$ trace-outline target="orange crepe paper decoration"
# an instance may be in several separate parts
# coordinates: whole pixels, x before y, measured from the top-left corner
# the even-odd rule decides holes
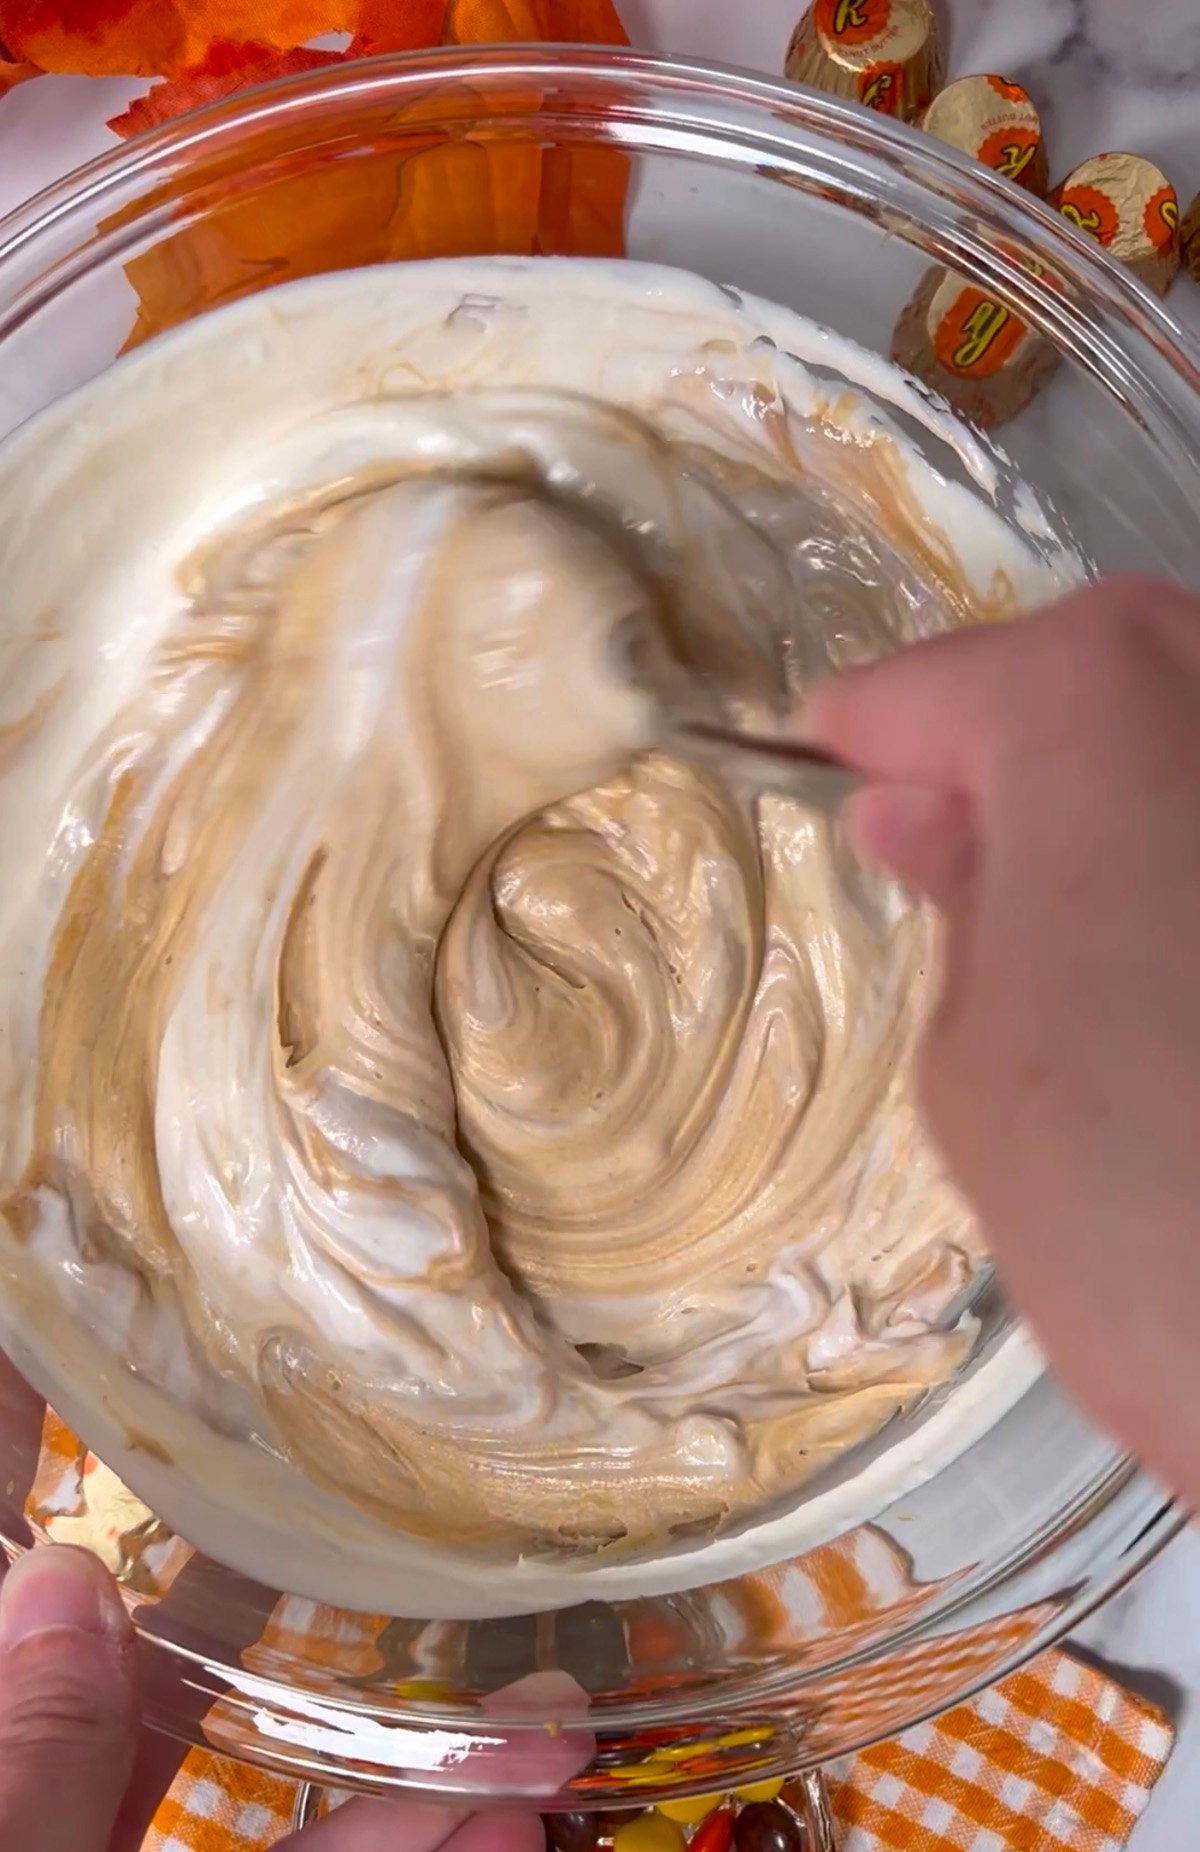
[[[30,61],[47,72],[99,75],[140,75],[175,77],[204,64],[213,44],[241,45],[260,44],[272,51],[289,51],[322,34],[357,31],[363,0],[0,0],[0,38],[13,59]],[[397,14],[403,12],[403,0],[395,0]]]
[[[438,45],[442,39],[448,0],[399,0],[364,0],[359,9],[359,22],[349,50],[351,56],[416,49]]]
[[[328,271],[406,259],[473,254],[614,255],[622,253],[629,162],[620,151],[602,147],[550,148],[470,129],[484,113],[482,100],[459,83],[433,106],[428,98],[399,109],[384,105],[356,122],[357,148],[333,159],[294,124],[260,132],[258,146],[215,155],[205,163],[204,191],[222,198],[200,223],[172,233],[126,266],[140,305],[127,348],[206,310],[273,283]],[[585,21],[610,34],[616,20],[608,0],[564,0],[562,7],[527,0],[451,0],[445,11],[445,32],[495,31],[502,20],[539,27],[556,18],[575,32]],[[150,92],[113,124],[127,134],[183,105],[187,84],[204,83],[217,96],[239,86],[237,76],[214,57],[206,71]],[[538,91],[528,84],[501,93],[489,87],[486,114],[518,116],[538,107]],[[403,0],[374,0],[369,29],[384,36],[390,9],[396,29],[407,14]],[[240,77],[251,83],[273,68],[264,56]],[[426,127],[431,114],[460,121],[457,129]],[[161,197],[170,199],[175,182],[166,181]],[[242,177],[253,166],[254,183]]]
[[[28,62],[11,60],[6,55],[5,47],[0,44],[0,98],[17,85],[41,74],[37,66]]]
[[[349,56],[344,52],[324,52],[301,47],[280,54],[261,44],[232,46],[219,41],[211,49],[205,61],[177,78],[153,86],[145,95],[134,100],[122,114],[108,120],[108,128],[124,139],[249,85],[343,61]]]
[[[534,41],[571,42],[624,45],[629,42],[611,0],[448,0],[443,41],[454,44]]]
[[[530,41],[628,43],[612,0],[0,0],[0,97],[15,84],[44,72],[96,75],[145,75],[177,80],[187,86],[244,68],[247,82],[305,67],[292,64],[253,77],[249,74],[276,54],[294,54],[311,39],[335,32],[350,35],[349,56],[448,44]],[[151,101],[119,132],[130,133],[223,93],[207,86]],[[213,57],[241,48],[247,54],[216,71]]]
[[[156,86],[107,125],[124,138],[248,85],[354,57],[445,44],[542,41],[624,44],[628,41],[610,0],[361,0],[356,33],[347,51],[323,52],[301,48],[279,52],[266,42],[233,43],[220,39],[210,46],[204,58],[169,82]]]

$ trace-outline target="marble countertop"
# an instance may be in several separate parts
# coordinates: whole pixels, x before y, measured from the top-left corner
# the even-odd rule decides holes
[[[1040,109],[1055,175],[1103,149],[1127,149],[1152,158],[1174,183],[1184,206],[1200,189],[1200,4],[1193,0],[998,0],[940,0],[948,31],[950,74],[995,70],[1024,83]],[[1082,1629],[1077,1644],[1173,1715],[1179,1731],[1178,1745],[1131,1846],[1133,1852],[1175,1852],[1196,1842],[1200,1794],[1200,1531],[1182,1536],[1147,1572]],[[114,142],[103,124],[146,86],[143,80],[46,79],[17,88],[0,106],[0,212],[8,210],[45,184]],[[634,42],[779,73],[789,34],[804,0],[760,0],[735,8],[726,0],[617,0]],[[1171,292],[1170,308],[1200,332],[1200,291],[1185,276]]]

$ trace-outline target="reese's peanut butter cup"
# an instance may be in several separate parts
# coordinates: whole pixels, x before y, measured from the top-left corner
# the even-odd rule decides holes
[[[816,0],[797,27],[788,50],[785,73],[795,81],[851,98],[879,112],[912,121],[926,108],[941,82],[944,62],[930,0]]]
[[[1180,267],[1180,210],[1176,193],[1161,171],[1145,158],[1120,151],[1093,156],[1075,169],[1050,195],[1051,202],[1081,230],[1091,235],[1156,294],[1164,294]]]
[[[1046,160],[1039,116],[1027,92],[1020,85],[998,75],[978,74],[962,77],[939,92],[920,119],[920,127],[930,135],[967,154],[1035,194],[1044,194],[1046,185]]]
[[[951,405],[979,429],[991,429],[1016,415],[1037,393],[1058,364],[1056,352],[1004,304],[959,276],[941,270],[928,273],[901,315],[893,337],[892,358],[944,397]]]
[[[1058,364],[1053,350],[1009,309],[964,279],[936,271],[925,279],[901,315],[893,340],[893,357],[980,428],[991,428],[1015,416],[1041,388]],[[1155,166],[1144,158],[1125,154],[1103,154],[1081,164],[1050,195],[1051,202],[1079,228],[1094,237],[1154,291],[1164,293],[1179,268],[1181,234],[1178,202],[1174,190]]]
[[[1182,264],[1196,282],[1200,284],[1200,194],[1196,195],[1180,223],[1180,248]]]

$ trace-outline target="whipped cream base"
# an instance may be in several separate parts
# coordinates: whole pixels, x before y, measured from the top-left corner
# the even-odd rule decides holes
[[[746,1523],[956,1367],[970,1334],[936,1329],[979,1244],[920,1141],[902,1081],[929,951],[927,922],[853,870],[817,819],[775,799],[748,810],[696,769],[653,753],[653,718],[618,675],[605,643],[638,594],[616,551],[514,487],[527,478],[587,505],[695,592],[694,620],[736,601],[759,629],[804,601],[791,667],[797,691],[831,663],[1048,596],[1079,573],[1027,496],[1020,534],[986,504],[996,465],[879,363],[782,312],[675,274],[631,265],[462,261],[320,279],[233,306],[138,353],[27,428],[0,453],[0,542],[10,571],[0,766],[7,829],[0,850],[0,1180],[5,1339],[58,1408],[169,1522],[238,1568],[349,1605],[462,1614],[550,1604],[592,1587],[677,1587],[783,1554],[924,1467],[889,1459],[792,1514],[695,1548],[716,1526]],[[925,1450],[995,1412],[1036,1366],[1018,1336],[924,1426]],[[929,468],[872,402],[885,393],[952,453],[974,490]],[[496,584],[534,589],[497,624]]]

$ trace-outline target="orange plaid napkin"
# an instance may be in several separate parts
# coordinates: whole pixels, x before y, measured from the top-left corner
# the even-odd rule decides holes
[[[833,1808],[843,1828],[842,1852],[1053,1852],[1121,1852],[1144,1809],[1173,1746],[1173,1732],[1157,1710],[1067,1654],[1051,1650],[970,1703],[859,1755],[834,1771]]]
[[[1055,1650],[974,1701],[830,1770],[834,1811],[841,1830],[840,1852],[1121,1852],[1173,1747],[1172,1733],[1158,1712],[1094,1671]],[[190,1753],[145,1842],[144,1852],[264,1852],[285,1837],[291,1826],[296,1785],[207,1751]]]
[[[975,1700],[829,1769],[833,1806],[841,1831],[840,1852],[1122,1852],[1172,1749],[1173,1733],[1159,1712],[1064,1652],[1051,1651]],[[731,1647],[742,1637],[769,1640],[773,1617],[803,1611],[814,1650],[814,1692],[854,1701],[854,1719],[864,1732],[885,1727],[896,1706],[911,1708],[939,1668],[965,1678],[1022,1638],[1021,1623],[1008,1616],[974,1633],[893,1655],[882,1679],[859,1670],[847,1695],[839,1673],[822,1682],[818,1664],[823,1637],[840,1651],[875,1610],[919,1596],[906,1557],[889,1538],[866,1526],[796,1564],[745,1579],[714,1596],[711,1615]],[[47,1416],[38,1472],[26,1506],[32,1523],[51,1538],[90,1545],[143,1598],[161,1599],[191,1555],[52,1414]],[[266,1852],[290,1832],[297,1784],[210,1750],[192,1750],[158,1812],[142,1852]],[[311,1664],[369,1674],[382,1666],[376,1647],[385,1619],[341,1612],[294,1597],[283,1597],[258,1642],[243,1653],[247,1670],[268,1670],[281,1651]],[[238,1749],[241,1713],[219,1701],[204,1722],[210,1742]]]
[[[264,1852],[286,1836],[291,1827],[296,1796],[296,1784],[204,1750],[190,1751],[170,1791],[162,1803],[143,1847],[143,1852]]]

